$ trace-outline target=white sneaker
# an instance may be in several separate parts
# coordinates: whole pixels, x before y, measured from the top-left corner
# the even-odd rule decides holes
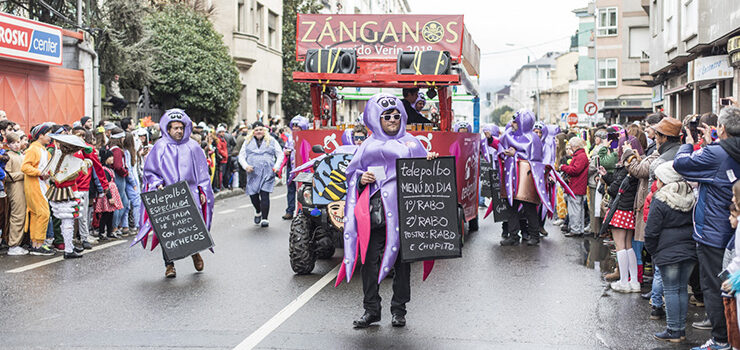
[[[19,246],[15,246],[8,249],[7,255],[12,256],[16,256],[25,255],[29,253],[28,250],[25,249]]]
[[[558,219],[553,221],[552,220],[552,224],[556,226],[558,226],[562,224],[563,224],[564,221],[560,219]]]
[[[261,222],[261,227],[268,227],[269,225],[269,221],[266,219],[262,219]]]
[[[634,282],[634,283],[631,281],[629,282],[630,292],[635,293],[640,293],[641,291],[641,286],[639,282],[635,281]]]
[[[611,289],[617,292],[622,293],[630,293],[632,292],[629,283],[622,283],[619,281],[615,281],[617,282],[612,282],[610,285]]]

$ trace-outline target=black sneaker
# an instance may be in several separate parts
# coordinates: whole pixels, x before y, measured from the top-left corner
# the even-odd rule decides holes
[[[666,314],[664,308],[662,307],[658,307],[652,306],[652,310],[650,314],[650,319],[653,320],[659,320],[665,318]]]
[[[260,225],[262,220],[262,218],[261,214],[259,214],[254,216],[254,224],[256,225]]]
[[[515,246],[520,244],[520,237],[517,235],[513,235],[513,234],[508,237],[499,243],[503,246]]]
[[[74,251],[71,253],[64,253],[64,259],[71,259],[80,258],[84,255],[78,253]]]
[[[77,253],[80,253],[84,251],[85,249],[84,247],[80,247],[74,246],[73,251]]]
[[[86,250],[92,249],[92,245],[91,243],[87,241],[83,241],[82,244],[82,248]]]
[[[44,256],[49,256],[54,255],[54,251],[50,248],[48,246],[44,245],[37,248],[30,248],[29,251],[31,255]]]

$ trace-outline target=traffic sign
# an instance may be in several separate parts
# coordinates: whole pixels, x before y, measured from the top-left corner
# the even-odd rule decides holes
[[[576,125],[578,122],[578,115],[575,113],[570,113],[567,118],[567,123],[570,125]]]
[[[597,113],[598,109],[598,107],[596,103],[593,102],[589,102],[585,104],[584,108],[584,112],[589,116],[591,116]]]

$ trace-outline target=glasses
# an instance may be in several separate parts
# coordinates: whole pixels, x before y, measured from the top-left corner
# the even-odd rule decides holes
[[[357,141],[364,141],[366,138],[366,136],[354,136],[354,140]]]
[[[401,118],[401,114],[384,114],[386,115],[381,115],[381,118],[383,118],[387,121],[390,121],[392,117],[395,120],[400,120]]]

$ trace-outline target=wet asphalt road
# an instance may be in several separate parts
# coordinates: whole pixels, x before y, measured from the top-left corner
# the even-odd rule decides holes
[[[87,253],[83,259],[60,261],[18,273],[7,272],[49,259],[48,257],[0,255],[0,349],[64,348],[89,349],[232,348],[241,343],[341,262],[341,249],[331,259],[318,262],[313,275],[295,276],[290,269],[287,250],[289,223],[280,219],[286,206],[283,186],[277,188],[272,205],[271,228],[256,228],[251,221],[253,211],[246,195],[223,200],[216,204],[212,233],[216,246],[216,254],[204,253],[205,272],[196,274],[189,259],[176,262],[178,278],[166,279],[159,249],[153,252],[123,243]],[[361,282],[358,273],[351,283],[334,288],[332,280],[282,323],[269,323],[275,326],[255,347],[263,349],[683,349],[705,342],[710,332],[687,328],[689,342],[675,346],[653,340],[652,334],[664,328],[664,321],[649,321],[649,305],[636,294],[622,295],[606,289],[599,272],[582,266],[581,240],[562,237],[556,228],[548,224],[551,235],[538,247],[499,247],[500,225],[490,219],[481,222],[481,230],[468,238],[461,259],[438,261],[428,281],[421,282],[421,264],[412,266],[412,300],[408,305],[407,328],[390,327],[391,281],[382,283],[383,319],[378,326],[358,331],[351,327],[352,320],[362,314]],[[703,309],[689,307],[689,323],[703,317]]]

